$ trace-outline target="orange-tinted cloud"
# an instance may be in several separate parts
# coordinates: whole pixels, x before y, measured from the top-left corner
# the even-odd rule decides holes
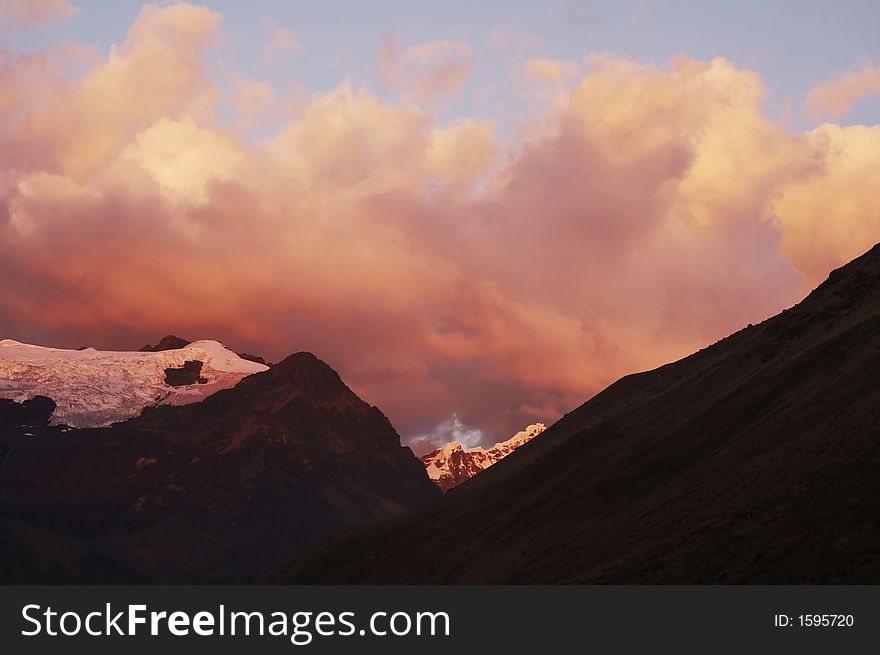
[[[51,74],[41,69],[23,80],[19,93],[27,96],[27,110],[1,125],[7,166],[27,168],[41,166],[52,172],[81,176],[106,165],[121,146],[130,140],[137,131],[164,117],[204,116],[213,111],[217,91],[208,78],[202,56],[214,42],[221,18],[219,14],[192,5],[180,4],[161,8],[150,4],[143,8],[122,45],[111,50],[109,57],[78,80],[52,79]]]
[[[26,27],[62,20],[74,16],[79,9],[68,0],[0,0],[0,18],[15,26]]]
[[[267,42],[263,50],[263,58],[266,63],[275,63],[282,55],[302,50],[302,45],[296,35],[292,32],[271,21],[267,25]]]
[[[424,43],[409,47],[402,54],[399,50],[399,37],[397,32],[391,32],[383,39],[377,58],[379,69],[379,79],[385,86],[397,90],[417,102],[427,102],[441,96],[454,95],[461,91],[475,67],[471,54],[471,47],[466,42],[441,41]]]
[[[838,118],[846,115],[852,106],[858,101],[871,96],[880,94],[880,67],[866,60],[858,69],[846,72],[837,78],[820,84],[811,90],[806,101],[806,108],[808,113],[815,117],[827,116]]]
[[[880,186],[880,126],[857,126],[843,127],[827,124],[803,135],[821,161],[822,172],[783,187],[772,208],[781,231],[783,254],[805,277],[805,289],[812,288],[826,276],[828,271],[857,256],[880,239],[880,206],[877,201],[877,190]]]
[[[533,80],[540,81],[548,81],[558,85],[562,85],[571,80],[577,78],[579,71],[578,65],[574,62],[554,60],[543,58],[530,58],[523,65],[523,71],[527,77]]]
[[[275,102],[275,92],[271,84],[267,81],[257,81],[237,73],[231,75],[232,90],[231,97],[233,108],[240,126],[245,129],[256,126],[272,116]]]
[[[63,346],[133,347],[170,331],[194,338],[216,338],[275,359],[297,350],[310,349],[333,365],[360,394],[386,411],[405,436],[427,435],[455,415],[465,429],[481,428],[491,443],[538,419],[549,423],[622,374],[668,362],[790,304],[829,270],[872,244],[880,226],[874,193],[880,184],[880,127],[840,128],[832,125],[794,134],[762,113],[766,91],[759,77],[720,58],[706,63],[681,57],[660,67],[607,56],[591,57],[587,71],[526,139],[505,143],[491,122],[463,119],[449,123],[408,99],[395,104],[347,81],[328,93],[304,96],[301,109],[258,145],[241,139],[217,117],[221,97],[203,62],[219,28],[219,15],[187,4],[144,9],[123,44],[79,77],[21,60],[0,63],[3,94],[0,107],[0,279],[15,281],[0,286],[0,335]],[[443,41],[403,56],[395,42],[387,49],[388,61],[431,62],[470,51]]]

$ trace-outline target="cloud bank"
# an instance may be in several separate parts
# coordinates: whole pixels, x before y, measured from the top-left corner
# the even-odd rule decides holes
[[[473,64],[466,44],[439,42],[403,51],[386,43],[386,64],[400,73],[402,100],[393,103],[349,82],[311,99],[259,144],[241,139],[220,110],[223,99],[205,61],[220,36],[221,15],[191,5],[145,6],[123,42],[81,76],[71,78],[36,55],[0,55],[0,293],[0,336],[64,346],[133,347],[171,331],[192,338],[211,338],[276,359],[296,350],[311,350],[330,363],[362,396],[387,412],[404,437],[419,438],[455,425],[492,443],[537,420],[551,422],[618,377],[672,360],[795,302],[833,268],[870,247],[880,233],[880,127],[825,126],[794,134],[761,111],[767,92],[758,76],[721,59],[704,62],[682,57],[657,67],[610,56],[591,56],[584,69],[533,64],[536,74],[580,75],[572,90],[519,139],[500,138],[493,123],[468,119],[444,122],[415,100],[461,88],[436,71],[446,62]],[[250,89],[266,102],[272,89]]]

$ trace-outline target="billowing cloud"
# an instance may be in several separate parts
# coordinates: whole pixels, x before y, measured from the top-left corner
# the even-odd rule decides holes
[[[40,65],[31,74],[16,78],[19,88],[11,93],[21,98],[13,115],[0,126],[6,165],[17,168],[44,167],[51,171],[78,176],[87,174],[108,163],[116,151],[139,131],[162,117],[203,116],[212,111],[217,92],[208,77],[202,56],[214,42],[221,16],[213,12],[186,4],[163,7],[145,5],[121,46],[112,48],[108,58],[91,69],[81,80],[59,79]]]
[[[846,72],[835,79],[824,82],[812,89],[807,98],[806,105],[807,112],[816,117],[827,116],[838,118],[846,115],[854,104],[858,101],[868,97],[880,94],[880,67],[867,60],[858,69]]]
[[[823,172],[783,187],[772,207],[780,228],[784,256],[805,276],[804,284],[805,290],[812,288],[832,269],[856,257],[880,239],[880,205],[877,201],[877,190],[880,186],[880,126],[857,126],[843,127],[827,124],[803,135],[818,157]]]
[[[128,174],[132,166],[147,173],[165,195],[194,204],[207,200],[208,185],[217,181],[228,180],[238,176],[240,167],[245,163],[245,155],[238,143],[230,137],[217,132],[199,127],[190,116],[180,120],[160,119],[134,137],[133,141],[122,150],[113,166],[108,168],[108,173],[119,166]]]
[[[451,125],[432,130],[425,154],[425,163],[428,171],[444,183],[472,184],[481,179],[494,163],[500,151],[493,125],[470,120],[464,120]]]
[[[880,127],[826,127],[794,134],[761,111],[767,92],[758,76],[719,58],[706,63],[681,57],[659,67],[608,56],[591,56],[586,72],[524,139],[500,138],[492,121],[443,120],[413,99],[410,85],[400,86],[401,102],[391,102],[349,81],[326,93],[308,94],[280,128],[258,143],[243,140],[220,119],[222,98],[203,61],[218,32],[219,15],[187,4],[144,9],[123,43],[80,77],[11,57],[0,61],[0,152],[0,277],[15,283],[0,285],[0,335],[63,346],[133,347],[170,331],[194,338],[215,338],[274,360],[296,350],[311,350],[329,362],[367,400],[382,407],[407,438],[454,432],[493,442],[536,420],[551,422],[621,375],[667,362],[791,304],[829,270],[873,244],[880,227],[875,191],[880,185]],[[473,55],[454,41],[408,50],[389,45],[387,61],[412,65]]]
[[[9,23],[21,27],[26,27],[48,23],[72,17],[78,12],[78,8],[67,0],[0,0],[0,18]]]

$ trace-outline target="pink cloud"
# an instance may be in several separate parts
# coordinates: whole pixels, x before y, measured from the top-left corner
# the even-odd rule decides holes
[[[302,45],[295,34],[275,23],[270,21],[267,25],[268,40],[263,50],[263,60],[267,63],[274,63],[278,61],[281,56],[288,53],[297,52],[303,49]]]
[[[52,22],[69,18],[77,14],[78,8],[67,0],[0,0],[0,16],[11,23],[21,27],[28,27]]]
[[[857,101],[880,94],[880,68],[870,62],[864,62],[857,70],[849,71],[834,79],[819,84],[810,91],[806,101],[807,112],[814,117],[827,116],[835,118],[845,116]]]
[[[254,80],[238,73],[231,75],[232,90],[231,99],[240,128],[247,129],[258,125],[272,116],[275,100],[275,92],[271,84],[264,80]]]
[[[114,46],[106,59],[91,67],[81,79],[69,80],[42,66],[21,77],[17,92],[27,106],[0,126],[7,164],[27,169],[40,166],[53,173],[83,175],[107,164],[115,152],[137,132],[161,117],[204,116],[212,112],[217,99],[216,89],[208,77],[202,56],[215,42],[221,18],[217,13],[185,3],[161,8],[151,4],[144,7],[120,46]]]
[[[429,102],[441,96],[454,95],[462,89],[475,67],[471,54],[470,46],[463,42],[442,41],[422,43],[407,48],[403,53],[399,52],[399,37],[397,32],[390,32],[383,40],[377,56],[380,82],[388,87],[399,91],[419,102]]]
[[[217,109],[223,100],[203,61],[216,38],[221,16],[200,7],[145,8],[123,43],[81,75],[69,76],[42,60],[0,59],[0,277],[15,283],[0,285],[1,336],[66,346],[133,347],[170,331],[194,338],[216,338],[275,360],[293,351],[311,350],[330,363],[363,398],[382,407],[405,436],[429,436],[456,416],[463,430],[479,430],[489,444],[536,420],[551,421],[621,375],[667,362],[786,307],[836,265],[871,245],[880,229],[875,197],[880,167],[880,128],[830,126],[794,134],[762,112],[766,91],[760,77],[719,58],[708,63],[680,57],[661,67],[600,55],[528,138],[505,144],[491,122],[466,119],[448,123],[421,105],[386,100],[348,82],[327,93],[300,95],[296,113],[260,144],[249,143],[224,128]],[[420,67],[422,58],[403,55],[393,36],[380,53],[386,64]],[[430,64],[464,56],[458,46],[420,49]],[[245,109],[266,96],[263,87],[244,85]]]
[[[559,86],[576,79],[579,74],[579,67],[576,62],[554,60],[543,58],[530,58],[523,65],[523,72],[529,78],[536,81],[547,81]]]

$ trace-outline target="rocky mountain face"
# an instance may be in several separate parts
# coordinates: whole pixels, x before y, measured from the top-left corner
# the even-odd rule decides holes
[[[51,399],[44,396],[37,396],[23,402],[17,402],[6,399],[0,399],[0,431],[7,431],[16,428],[24,429],[31,428],[43,428],[47,427],[56,408],[56,404]]]
[[[499,442],[487,450],[481,447],[465,449],[456,441],[446,444],[440,448],[421,456],[420,459],[425,466],[429,477],[444,493],[474,476],[496,463],[545,430],[544,424],[538,423],[529,426],[505,441]]]
[[[338,536],[288,566],[277,578],[283,582],[379,583],[880,583],[880,255],[880,246],[836,271],[800,304],[758,325],[750,326],[682,360],[651,371],[624,377],[512,454],[425,509],[395,522]]]
[[[193,405],[148,407],[141,416],[104,428],[73,429],[48,424],[55,402],[39,396],[23,403],[0,399],[0,578],[4,582],[258,582],[280,567],[293,551],[302,551],[341,528],[388,517],[422,506],[440,494],[411,450],[401,446],[399,436],[382,412],[359,399],[330,367],[309,353],[297,353],[268,370],[245,377],[233,388],[220,391]]]

